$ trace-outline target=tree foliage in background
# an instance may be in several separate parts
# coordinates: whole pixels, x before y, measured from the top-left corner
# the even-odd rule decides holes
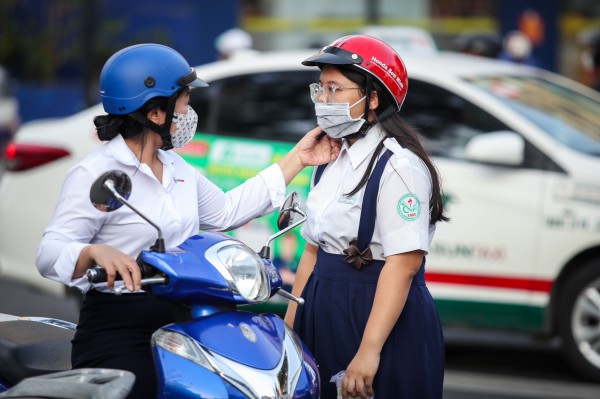
[[[142,32],[134,33],[128,32],[131,16],[123,15],[114,15],[104,18],[103,13],[105,2],[97,0],[0,0],[0,64],[4,65],[15,79],[35,83],[54,83],[64,80],[85,79],[86,75],[97,75],[106,59],[119,49],[133,43],[154,40],[165,43],[169,42],[168,30],[163,27],[148,27]]]
[[[0,4],[0,61],[9,71],[13,77],[20,80],[44,83],[51,83],[70,74],[79,72],[83,44],[80,39],[83,24],[82,13],[82,5],[85,0],[36,1],[32,0],[3,0]]]

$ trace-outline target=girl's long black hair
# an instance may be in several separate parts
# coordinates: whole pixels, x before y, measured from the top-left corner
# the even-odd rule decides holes
[[[421,159],[428,169],[432,183],[432,191],[430,201],[430,224],[434,224],[440,221],[448,221],[449,219],[445,214],[443,202],[443,192],[438,171],[420,142],[418,133],[400,115],[399,110],[385,116],[382,120],[376,119],[372,124],[380,124],[387,137],[395,139],[402,147],[411,151]],[[364,89],[363,95],[366,95],[366,110],[364,114],[368,114],[371,94],[373,90],[377,92],[379,105],[375,111],[377,117],[391,107],[396,107],[395,102],[389,93],[377,79],[367,79],[366,73],[351,66],[335,65],[343,75]],[[357,185],[348,195],[352,195],[358,192],[368,181],[379,155],[384,148],[382,140],[376,149],[370,161],[366,171]]]

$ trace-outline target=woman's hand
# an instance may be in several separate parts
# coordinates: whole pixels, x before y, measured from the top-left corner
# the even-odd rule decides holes
[[[297,143],[296,148],[303,167],[308,166],[315,166],[332,162],[338,157],[341,147],[341,141],[332,139],[327,135],[323,131],[319,126],[309,132]]]
[[[135,260],[130,256],[110,246],[102,244],[93,244],[84,248],[76,266],[76,271],[73,277],[79,277],[83,276],[88,268],[98,265],[105,269],[108,277],[107,284],[109,289],[113,288],[117,272],[120,275],[126,287],[130,291],[136,291],[141,289],[141,271]]]
[[[278,163],[282,170],[284,176],[285,184],[288,185],[295,176],[306,166],[314,166],[328,163],[334,161],[338,157],[341,147],[341,141],[331,139],[325,134],[321,135],[322,129],[317,127],[306,134],[296,145],[292,150],[281,159]]]
[[[380,359],[380,355],[377,351],[359,348],[359,350],[347,368],[345,374],[342,384],[342,395],[343,399],[350,397],[359,397],[363,399],[369,398],[373,396],[373,381],[379,366]]]

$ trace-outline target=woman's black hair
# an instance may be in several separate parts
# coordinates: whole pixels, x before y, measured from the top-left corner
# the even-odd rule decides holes
[[[108,114],[96,116],[93,121],[97,132],[98,138],[102,141],[108,141],[120,134],[125,138],[131,138],[141,134],[146,130],[145,126],[128,115],[123,115]],[[154,97],[133,113],[146,117],[148,112],[158,107],[162,110],[166,110],[168,97]]]
[[[443,192],[438,171],[420,142],[418,132],[407,123],[400,115],[398,110],[390,114],[387,110],[391,107],[395,108],[396,104],[391,95],[377,79],[368,79],[365,73],[351,66],[337,65],[335,67],[347,78],[361,87],[367,88],[367,84],[372,85],[372,89],[378,94],[378,106],[375,111],[376,119],[372,124],[380,124],[387,137],[395,139],[402,147],[408,149],[420,158],[428,169],[432,183],[432,191],[430,201],[430,224],[434,224],[440,221],[446,221],[450,219],[444,214]],[[356,194],[368,182],[376,161],[384,147],[382,140],[378,145],[370,161],[366,171],[357,185],[347,196]],[[367,116],[371,95],[365,91],[361,94],[367,95],[365,113]],[[385,116],[381,120],[377,117],[381,115],[386,112]]]

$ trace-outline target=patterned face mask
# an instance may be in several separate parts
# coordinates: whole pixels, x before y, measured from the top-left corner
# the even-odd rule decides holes
[[[191,106],[187,105],[187,113],[181,114],[175,112],[172,121],[176,126],[176,132],[171,134],[171,141],[174,148],[180,148],[186,146],[192,139],[196,131],[198,119],[198,116]]]

